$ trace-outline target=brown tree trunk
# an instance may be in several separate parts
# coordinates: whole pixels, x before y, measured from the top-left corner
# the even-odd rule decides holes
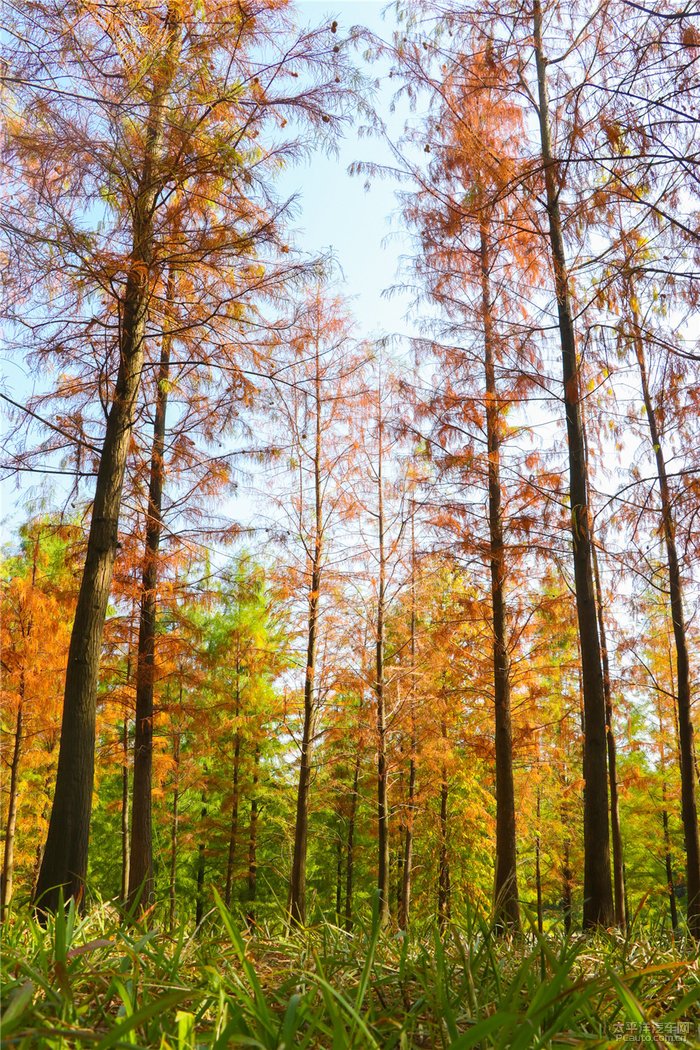
[[[448,792],[449,788],[446,763],[443,762],[441,774],[440,807],[440,838],[438,884],[438,923],[440,931],[444,931],[451,914],[449,857],[448,852]],[[447,748],[447,727],[444,721],[441,726],[443,746]]]
[[[19,770],[23,739],[23,726],[25,691],[25,672],[22,668],[19,683],[19,699],[16,717],[13,749],[10,770],[9,798],[2,871],[2,891],[0,903],[0,922],[5,919],[13,893],[14,849],[19,788]]]
[[[137,905],[142,912],[154,904],[152,824],[152,782],[155,646],[157,611],[157,590],[159,571],[159,550],[162,531],[162,501],[164,477],[164,456],[169,375],[172,338],[167,331],[162,338],[158,377],[150,471],[145,547],[143,565],[136,677],[136,701],[132,801],[132,820],[128,902],[130,907]],[[174,296],[174,275],[171,268],[167,279],[166,303],[172,303]]]
[[[153,216],[160,184],[157,170],[164,125],[164,103],[172,78],[171,72],[154,92],[147,121],[144,163],[134,202],[132,252],[121,308],[118,373],[100,456],[85,560],[68,653],[57,775],[45,849],[35,891],[35,904],[40,915],[57,910],[60,892],[80,902],[84,894],[94,776],[97,681],[106,613],[116,552],[123,482],[143,364],[146,320],[149,305],[154,241]],[[169,10],[170,35],[168,54],[172,71],[179,34],[177,21]]]
[[[664,453],[654,405],[650,393],[643,344],[638,315],[633,307],[633,338],[650,435],[655,456],[661,503],[661,521],[667,555],[670,601],[676,656],[676,690],[681,781],[681,808],[686,857],[687,903],[688,927],[693,937],[700,940],[700,841],[698,826],[696,779],[694,765],[694,731],[692,715],[690,669],[684,611],[683,590],[675,536],[675,524]]]
[[[377,809],[378,831],[378,867],[377,884],[379,903],[379,926],[386,926],[390,918],[390,883],[388,779],[384,665],[384,628],[386,579],[383,488],[383,419],[380,393],[378,401],[378,467],[377,471],[378,505],[377,519],[378,533],[379,575],[377,601],[375,678],[377,745]]]
[[[562,370],[568,443],[572,539],[576,601],[581,654],[585,717],[584,776],[584,884],[583,927],[610,926],[614,919],[610,861],[607,775],[607,754],[605,700],[599,635],[594,590],[587,490],[588,484],[580,406],[580,382],[569,288],[569,277],[564,248],[555,161],[552,155],[546,75],[546,60],[543,49],[541,2],[533,0],[534,39],[538,86],[540,138],[545,180],[551,254],[553,264],[562,356]]]
[[[617,771],[617,753],[613,722],[612,692],[600,577],[596,547],[592,531],[592,549],[597,611],[600,637],[605,700],[609,788],[610,792],[610,813],[612,837],[613,875],[615,923],[623,930],[626,925],[624,870],[624,860],[620,822]]]
[[[416,578],[415,506],[411,518],[411,579],[410,658],[411,679],[409,700],[411,727],[409,771],[407,793],[403,864],[401,895],[398,910],[398,924],[401,929],[407,929],[409,920],[412,886],[413,849],[416,783],[416,765],[417,743],[416,712],[415,708],[416,700]]]
[[[480,228],[480,258],[485,371],[488,472],[489,543],[493,631],[493,664],[495,721],[496,811],[496,850],[494,904],[495,928],[501,932],[520,929],[517,877],[516,833],[510,688],[510,659],[508,647],[504,590],[506,573],[501,499],[500,452],[502,422],[495,381],[494,339],[490,277],[490,256],[487,223],[483,221]]]
[[[176,731],[173,746],[173,760],[175,768],[175,779],[173,788],[172,801],[170,847],[169,898],[169,931],[173,931],[175,923],[177,858],[179,823],[179,778],[180,756],[180,733]]]
[[[231,902],[235,854],[237,845],[239,802],[239,779],[241,744],[241,736],[238,730],[235,736],[234,754],[231,814],[224,900],[228,908]]]
[[[122,735],[122,788],[121,811],[121,848],[122,858],[121,881],[121,900],[126,904],[128,896],[129,876],[129,735],[129,723],[125,712]]]
[[[311,561],[311,583],[309,594],[306,670],[304,686],[304,702],[303,723],[290,890],[290,919],[293,924],[303,926],[306,920],[306,869],[308,834],[309,800],[314,738],[316,657],[317,653],[319,605],[322,571],[323,545],[323,494],[321,470],[322,438],[322,407],[320,347],[317,339],[315,351],[315,404],[314,492],[315,514],[313,549]]]
[[[353,893],[354,857],[354,841],[357,807],[359,792],[359,780],[361,760],[361,755],[358,747],[355,764],[348,822],[346,849],[346,874],[345,897],[345,928],[349,933],[352,929],[353,921],[352,909]]]
[[[259,806],[257,791],[259,777],[260,745],[255,747],[251,800],[248,858],[248,878],[247,882],[248,898],[246,921],[250,930],[254,929],[256,924],[257,869],[257,826]]]
[[[538,783],[536,801],[536,819],[537,823],[535,841],[535,865],[536,887],[537,924],[539,934],[542,935],[543,931],[543,912],[541,866],[541,835],[540,831],[541,813],[541,793],[539,784]]]
[[[206,843],[202,840],[199,844],[198,849],[197,864],[196,887],[196,910],[195,921],[196,929],[199,930],[203,921],[205,898],[204,887],[206,864]],[[202,825],[207,815],[206,796],[205,792],[202,792],[202,800],[201,817]]]

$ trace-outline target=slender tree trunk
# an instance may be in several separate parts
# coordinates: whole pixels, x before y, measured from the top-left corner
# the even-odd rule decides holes
[[[359,792],[359,780],[361,760],[361,755],[358,747],[355,764],[348,822],[346,849],[346,874],[345,897],[345,927],[348,932],[352,931],[353,920],[352,909],[353,897],[354,851],[354,841],[356,817]]]
[[[483,220],[480,230],[480,256],[484,350],[488,468],[488,490],[491,588],[493,631],[493,662],[495,717],[496,817],[496,854],[494,900],[494,913],[496,929],[502,932],[520,929],[517,877],[516,833],[510,686],[510,661],[506,628],[505,585],[506,576],[500,469],[500,452],[502,421],[495,380],[494,340],[488,226]]]
[[[239,779],[241,744],[241,736],[238,730],[235,736],[233,774],[231,814],[225,890],[225,904],[230,907],[232,894],[233,874],[238,832],[239,798]]]
[[[662,822],[664,838],[665,862],[665,867],[669,899],[670,915],[673,932],[678,929],[678,919],[675,893],[675,889],[670,842],[669,824],[668,813],[666,803],[666,783],[664,778],[662,785],[662,797],[663,801],[662,818]]]
[[[47,838],[35,893],[35,903],[39,913],[56,912],[60,891],[80,902],[84,895],[94,776],[96,717],[96,691],[103,632],[116,552],[123,482],[143,364],[146,321],[150,297],[154,240],[153,217],[160,184],[157,170],[163,135],[165,102],[176,64],[179,33],[177,20],[169,9],[170,38],[167,55],[168,73],[153,94],[147,123],[144,162],[133,207],[132,252],[121,307],[119,367],[100,457],[86,555],[68,653],[57,776]]]
[[[303,926],[306,920],[306,869],[308,834],[309,798],[313,751],[315,712],[315,688],[320,589],[322,576],[323,538],[323,494],[321,468],[322,440],[321,387],[321,372],[319,343],[317,338],[315,350],[315,403],[314,493],[315,516],[308,617],[306,670],[304,686],[304,704],[303,723],[290,892],[290,919],[293,924]]]
[[[180,732],[175,733],[173,748],[173,760],[175,768],[175,779],[173,788],[172,801],[170,847],[169,898],[169,929],[172,933],[175,923],[177,858],[179,823],[179,793],[180,745]]]
[[[604,615],[601,584],[596,546],[592,534],[592,548],[597,610],[600,636],[605,699],[609,788],[610,792],[610,813],[612,837],[613,877],[615,922],[623,930],[626,925],[624,870],[624,860],[619,809],[616,742],[613,725],[613,709],[610,671]]]
[[[656,412],[650,392],[643,344],[638,315],[633,307],[633,338],[650,435],[655,456],[661,503],[661,522],[667,555],[670,601],[676,656],[676,690],[681,780],[681,809],[686,855],[687,907],[688,927],[694,938],[700,939],[700,840],[698,828],[697,794],[694,764],[694,730],[692,718],[690,667],[686,633],[682,582],[675,536],[675,523],[664,452]]]
[[[248,857],[248,877],[247,881],[248,901],[246,921],[250,930],[254,929],[256,924],[257,870],[257,827],[259,807],[258,794],[260,747],[256,745],[254,756],[254,762],[251,799]]]
[[[440,841],[438,883],[438,923],[440,931],[444,931],[451,914],[450,889],[450,878],[448,848],[448,792],[449,788],[446,762],[443,761],[441,773],[440,808]],[[447,723],[443,720],[441,728],[443,746],[447,748]]]
[[[378,527],[379,567],[376,631],[376,673],[375,678],[377,745],[377,806],[378,828],[378,870],[377,883],[379,902],[379,921],[381,926],[387,925],[390,918],[390,893],[389,820],[387,745],[387,735],[385,701],[384,658],[384,628],[386,579],[383,488],[383,420],[380,392],[378,400],[378,467],[377,472],[378,504],[377,523]]]
[[[538,931],[541,936],[543,932],[543,912],[541,866],[541,790],[538,782],[536,801],[536,819],[537,823],[535,841],[535,865],[536,887],[537,921]]]
[[[580,407],[580,383],[569,287],[569,277],[564,247],[555,161],[552,155],[545,59],[543,48],[541,2],[533,0],[534,38],[538,85],[540,137],[546,188],[547,210],[559,323],[569,459],[571,523],[576,601],[581,654],[585,714],[584,779],[584,888],[583,927],[610,926],[614,919],[610,861],[607,777],[607,755],[605,702],[600,645],[594,593],[584,439]]]
[[[132,808],[132,822],[128,900],[131,907],[137,904],[142,912],[154,903],[152,824],[152,783],[155,647],[157,612],[157,591],[159,571],[159,551],[163,525],[162,506],[166,421],[172,337],[167,331],[162,338],[157,386],[144,550],[136,678],[136,697]],[[169,305],[174,300],[174,275],[171,268],[167,278],[166,301]]]
[[[415,807],[417,735],[415,706],[416,702],[416,581],[415,507],[411,517],[411,575],[410,656],[411,681],[409,698],[411,727],[409,773],[408,780],[402,883],[398,914],[398,924],[401,929],[407,929],[409,920],[412,887],[413,847]]]
[[[666,757],[665,741],[666,737],[666,730],[664,721],[660,695],[657,692],[656,705],[656,712],[659,725],[659,770],[662,780],[662,822],[664,842],[665,864],[671,922],[673,931],[677,931],[678,919],[670,840],[669,820],[667,806]]]
[[[122,734],[122,789],[121,812],[121,845],[122,859],[121,882],[121,900],[126,903],[128,898],[130,849],[129,850],[129,722],[125,712]]]
[[[336,873],[335,896],[335,907],[336,925],[340,926],[342,914],[343,872],[343,846],[342,823],[341,814],[338,812],[338,827],[336,837]]]
[[[204,841],[200,841],[198,848],[196,884],[196,912],[195,921],[196,929],[199,930],[203,921],[204,915],[204,906],[205,902],[204,885],[206,865],[206,846]],[[207,805],[203,804],[201,810],[201,819],[203,823],[207,815]],[[206,795],[202,791],[202,802],[205,803]]]
[[[9,797],[4,849],[2,875],[2,894],[0,902],[0,921],[5,920],[13,892],[14,858],[14,849],[19,788],[19,771],[23,740],[23,725],[25,694],[25,673],[24,668],[20,671],[19,688],[19,699],[16,716],[14,740],[10,771]]]

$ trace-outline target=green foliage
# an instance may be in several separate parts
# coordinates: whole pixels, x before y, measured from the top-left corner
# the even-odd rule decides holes
[[[57,913],[44,930],[26,913],[14,915],[6,929],[3,956],[3,1036],[5,1045],[21,1049],[132,1046],[165,1050],[223,1049],[229,1046],[327,1048],[492,1047],[620,1046],[645,1041],[658,1046],[693,1046],[700,1015],[700,974],[691,947],[670,942],[658,928],[638,932],[634,940],[612,937],[563,939],[555,933],[540,939],[534,931],[520,940],[493,940],[486,922],[471,912],[442,938],[432,926],[405,937],[380,932],[377,919],[351,936],[326,923],[273,940],[261,932],[253,939],[243,933],[216,893],[216,913],[204,936],[183,925],[172,933],[124,926],[111,908],[100,906],[81,919],[72,906]]]

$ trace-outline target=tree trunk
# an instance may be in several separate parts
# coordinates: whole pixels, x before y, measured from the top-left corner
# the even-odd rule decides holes
[[[358,747],[355,765],[348,821],[346,852],[346,876],[345,899],[345,929],[350,933],[353,923],[352,911],[353,889],[354,859],[354,843],[355,827],[359,789],[359,780],[361,760],[360,751]]]
[[[306,671],[304,686],[304,703],[303,724],[290,891],[290,921],[302,927],[306,921],[306,869],[308,834],[309,800],[313,750],[315,713],[315,684],[320,590],[322,574],[323,542],[323,492],[321,470],[322,438],[321,393],[321,368],[319,343],[317,338],[315,349],[315,410],[314,487],[315,517],[309,598]]]
[[[606,720],[601,655],[594,591],[587,491],[588,485],[580,407],[580,383],[569,287],[569,277],[564,248],[555,161],[552,155],[546,75],[546,60],[543,52],[541,2],[534,0],[534,38],[538,85],[540,138],[546,188],[547,210],[559,324],[569,460],[571,523],[576,601],[581,654],[585,717],[584,774],[584,886],[583,927],[610,926],[614,917],[610,862],[608,806]]]
[[[669,898],[670,915],[673,932],[676,932],[678,927],[678,919],[675,895],[675,890],[670,843],[669,822],[666,804],[666,783],[664,779],[662,783],[662,795],[663,801],[662,820],[664,839],[665,861],[665,868]]]
[[[233,792],[231,810],[231,815],[224,900],[227,907],[231,904],[233,876],[235,855],[237,843],[239,800],[239,779],[241,744],[241,736],[238,729],[235,736],[233,774]],[[238,705],[235,713],[238,714]]]
[[[687,914],[689,931],[695,939],[700,939],[700,841],[698,827],[696,779],[694,765],[694,731],[692,715],[690,670],[684,611],[683,590],[675,536],[675,524],[664,453],[654,405],[650,393],[642,337],[637,312],[632,307],[633,339],[639,370],[643,397],[656,464],[661,504],[661,522],[667,555],[670,601],[676,656],[676,689],[681,781],[681,808],[686,854]]]
[[[173,932],[175,921],[176,893],[176,882],[179,814],[179,776],[180,754],[180,733],[176,731],[173,748],[173,759],[175,767],[175,780],[173,789],[171,823],[170,846],[169,898],[169,931]]]
[[[448,789],[449,789],[446,763],[443,762],[441,774],[440,809],[440,843],[438,881],[438,923],[440,931],[444,931],[451,914],[450,893],[450,879],[447,835],[448,831],[447,823]],[[443,746],[447,748],[447,726],[443,720],[442,727]]]
[[[204,919],[204,884],[206,864],[205,841],[200,841],[198,848],[197,869],[196,883],[197,887],[196,892],[196,909],[195,924],[198,932]],[[203,822],[207,815],[207,805],[203,803],[201,811],[201,820]],[[202,792],[202,802],[204,803],[206,798],[205,792]]]
[[[386,575],[384,535],[383,474],[383,424],[381,398],[379,393],[378,404],[378,466],[377,475],[378,497],[378,526],[379,572],[377,603],[375,685],[377,740],[377,806],[378,828],[378,869],[377,884],[379,903],[379,926],[387,926],[390,916],[390,884],[388,775],[387,758],[387,737],[385,699],[384,660],[384,631]]]
[[[19,688],[19,699],[15,723],[15,730],[10,772],[9,797],[2,872],[2,892],[0,902],[0,922],[6,918],[13,891],[14,859],[14,848],[19,788],[19,770],[23,739],[23,724],[25,693],[25,673],[23,668],[20,673]]]
[[[624,930],[626,925],[624,870],[624,861],[619,809],[616,742],[613,727],[613,716],[612,693],[600,574],[593,530],[591,530],[594,578],[601,648],[606,719],[608,770],[610,797],[610,813],[612,837],[613,871],[614,904],[616,925]]]
[[[409,920],[412,888],[413,842],[414,833],[413,828],[415,813],[417,736],[415,703],[416,705],[416,584],[415,561],[416,554],[415,539],[415,506],[411,518],[411,597],[410,642],[411,680],[409,700],[411,727],[409,772],[407,794],[407,811],[405,825],[404,851],[401,896],[398,911],[398,924],[401,929],[407,929]]]
[[[517,879],[516,833],[510,688],[510,659],[508,647],[504,590],[506,573],[501,499],[500,452],[502,421],[495,380],[494,337],[490,280],[490,256],[487,223],[482,221],[480,229],[480,257],[484,351],[488,469],[489,544],[493,628],[493,663],[495,718],[496,816],[496,854],[494,900],[494,916],[496,931],[517,930],[520,926]]]
[[[122,860],[121,883],[121,900],[126,904],[128,897],[129,875],[129,781],[129,723],[125,712],[122,735],[122,789],[121,812],[121,846]]]
[[[136,677],[136,698],[132,806],[132,822],[128,900],[130,908],[137,905],[142,912],[154,904],[152,824],[152,782],[155,646],[157,611],[157,590],[159,571],[159,550],[162,531],[162,501],[164,477],[164,456],[167,406],[172,336],[167,331],[162,338],[158,377],[150,471],[145,547],[144,553]],[[166,303],[171,304],[174,297],[174,275],[171,267],[167,278]]]
[[[179,34],[177,20],[169,9],[170,38],[168,46],[169,72],[153,94],[147,122],[143,169],[134,201],[132,252],[121,308],[118,373],[99,462],[86,555],[68,653],[57,775],[45,849],[35,892],[35,904],[40,915],[57,910],[60,892],[81,903],[85,885],[94,776],[97,680],[104,627],[116,552],[123,482],[143,364],[146,320],[149,305],[154,241],[153,216],[160,185],[157,170],[164,125],[164,102],[172,80]]]
[[[248,903],[246,921],[249,929],[254,930],[256,923],[255,911],[256,907],[257,883],[257,826],[259,806],[257,790],[259,774],[260,748],[258,744],[255,749],[251,801],[248,860]]]
[[[541,810],[541,793],[539,784],[538,782],[536,801],[536,819],[537,823],[535,839],[535,866],[536,888],[537,925],[540,936],[543,934],[543,912],[541,866],[541,836],[540,832]]]

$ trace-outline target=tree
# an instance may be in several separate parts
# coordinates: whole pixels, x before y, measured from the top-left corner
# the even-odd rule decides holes
[[[94,454],[96,477],[92,518],[67,667],[62,732],[55,796],[37,893],[40,909],[55,910],[60,887],[78,899],[83,893],[94,766],[95,692],[103,629],[115,557],[125,469],[135,419],[151,318],[157,316],[156,297],[168,260],[167,230],[172,229],[172,210],[179,209],[189,237],[188,250],[175,252],[177,269],[206,279],[196,281],[200,322],[208,332],[231,324],[231,284],[252,265],[263,285],[268,275],[264,262],[252,260],[261,244],[274,250],[277,222],[283,208],[272,200],[265,179],[281,157],[299,151],[299,142],[262,147],[261,129],[293,110],[312,126],[337,119],[328,113],[338,95],[336,51],[325,44],[327,28],[294,37],[278,0],[204,10],[198,5],[121,5],[108,13],[80,3],[74,18],[65,7],[46,0],[27,13],[15,8],[11,22],[13,105],[8,147],[19,197],[5,226],[13,262],[32,306],[27,320],[14,313],[33,351],[70,355],[71,342],[86,336],[98,359],[105,339],[108,359],[100,374],[106,427],[96,442],[87,442],[76,422],[76,443]],[[37,319],[37,287],[53,287],[44,318]],[[287,91],[287,83],[304,70],[302,90]],[[92,219],[92,229],[85,230],[84,215]],[[51,55],[51,77],[43,64]]]

